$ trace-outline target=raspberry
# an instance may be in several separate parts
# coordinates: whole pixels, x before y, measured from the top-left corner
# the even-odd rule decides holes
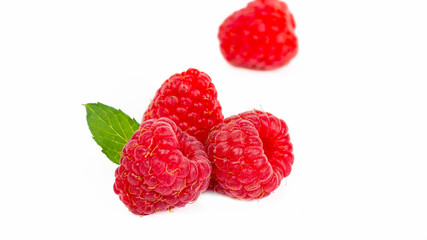
[[[165,118],[161,118],[157,120],[148,120],[142,123],[140,127],[126,144],[123,149],[120,161],[120,165],[116,170],[115,175],[114,192],[119,195],[120,199],[129,209],[133,213],[139,215],[147,215],[159,211],[170,210],[176,207],[181,207],[190,202],[194,201],[199,197],[200,193],[206,190],[209,184],[209,178],[211,171],[211,167],[206,154],[203,149],[203,145],[193,137],[183,131],[173,122],[169,119]]]
[[[205,148],[212,164],[211,187],[216,191],[238,199],[259,199],[267,196],[278,187],[282,179],[286,177],[290,174],[294,158],[292,153],[293,149],[288,132],[288,128],[285,122],[269,113],[254,110],[242,113],[225,119],[223,123],[214,128],[210,133]]]
[[[297,54],[298,48],[298,41],[294,32],[295,26],[295,22],[293,16],[285,3],[277,0],[256,0],[249,3],[246,8],[236,11],[223,22],[219,29],[218,37],[220,41],[220,48],[223,55],[228,62],[236,66],[260,70],[269,70],[278,68],[285,65]]]
[[[217,98],[217,91],[209,76],[205,73],[195,69],[190,69],[180,74],[175,74],[163,83],[153,99],[143,117],[143,121],[149,119],[154,119],[162,117],[167,117],[174,121],[182,130],[188,133],[204,143],[208,135],[210,129],[223,121],[222,109]]]

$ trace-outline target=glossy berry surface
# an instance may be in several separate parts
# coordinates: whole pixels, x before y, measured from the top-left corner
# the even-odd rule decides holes
[[[120,166],[116,169],[115,176],[114,191],[131,212],[138,215],[148,215],[160,211],[170,210],[176,207],[181,207],[196,200],[202,192],[206,190],[209,184],[209,178],[211,171],[211,166],[203,148],[203,144],[188,134],[179,129],[170,119],[165,118],[161,118],[157,120],[148,120],[142,123],[140,127],[126,144],[123,149],[120,161]]]
[[[166,117],[172,120],[184,131],[195,137],[200,141],[205,142],[210,129],[223,121],[223,117],[221,105],[217,99],[217,91],[209,76],[205,73],[195,69],[190,68],[185,72],[179,74],[175,74],[165,81],[157,92],[144,115],[143,120],[160,118],[161,117]]]
[[[220,43],[220,48],[223,55],[228,62],[235,66],[261,70],[269,70],[278,68],[287,64],[298,53],[298,41],[294,32],[295,26],[295,22],[293,16],[284,2],[276,0],[256,0],[251,2],[244,8],[235,12],[227,18],[220,26],[218,36]]]
[[[276,189],[280,184],[281,180],[289,175],[291,171],[291,167],[294,161],[293,149],[288,132],[288,128],[285,122],[269,113],[256,110],[252,110],[225,119],[224,122],[212,130],[205,146],[210,160],[212,164],[211,188],[216,191],[238,199],[259,199],[267,196]]]

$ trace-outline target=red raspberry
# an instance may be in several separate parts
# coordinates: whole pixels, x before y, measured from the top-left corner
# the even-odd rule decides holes
[[[162,117],[167,117],[174,121],[182,130],[197,138],[200,141],[205,142],[210,129],[223,121],[222,109],[217,98],[217,92],[215,87],[210,78],[206,73],[191,68],[180,74],[175,74],[163,83],[153,99],[143,117],[143,121],[150,119],[154,119]]]
[[[211,186],[215,191],[220,192],[232,197],[242,199],[259,199],[267,196],[278,187],[282,179],[290,174],[292,165],[294,161],[294,157],[292,153],[293,149],[288,132],[288,128],[285,122],[269,113],[253,110],[236,115],[225,119],[223,123],[214,128],[210,133],[205,148],[212,164]]]
[[[262,70],[269,70],[281,67],[285,65],[297,54],[298,48],[297,38],[294,32],[295,24],[293,16],[285,3],[277,0],[256,0],[249,3],[247,7],[235,12],[226,19],[220,27],[218,37],[220,41],[220,45],[221,51],[227,61],[236,66]]]
[[[209,178],[211,171],[211,167],[206,154],[203,149],[203,145],[193,137],[182,131],[169,119],[165,118],[161,118],[157,120],[148,120],[142,123],[140,127],[126,144],[123,149],[120,161],[120,166],[116,169],[114,189],[115,193],[119,195],[120,199],[129,209],[133,213],[139,215],[147,215],[159,211],[169,210],[176,207],[181,207],[190,202],[194,201],[199,197],[200,193],[206,190],[209,184]]]

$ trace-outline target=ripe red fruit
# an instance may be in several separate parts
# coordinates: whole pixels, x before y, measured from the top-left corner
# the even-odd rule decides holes
[[[195,137],[200,141],[205,142],[210,129],[223,121],[222,109],[217,98],[217,91],[209,76],[205,73],[195,69],[190,69],[180,74],[175,74],[163,83],[153,99],[143,117],[143,121],[150,119],[154,119],[162,117],[166,117],[172,120],[184,131]]]
[[[236,66],[262,70],[269,70],[281,67],[285,65],[297,54],[298,48],[298,41],[294,32],[295,26],[295,22],[293,16],[285,3],[277,0],[256,0],[249,3],[246,8],[236,11],[223,22],[219,29],[218,37],[220,41],[220,48],[223,55],[228,62]]]
[[[196,200],[202,192],[206,190],[209,184],[209,178],[211,171],[211,166],[206,154],[203,149],[203,145],[193,137],[181,130],[169,119],[165,118],[161,118],[157,120],[148,120],[142,123],[140,127],[126,144],[123,149],[120,164],[115,173],[116,180],[114,186],[115,193],[119,195],[120,199],[129,209],[133,213],[139,215],[147,215],[159,211],[170,210],[176,207],[181,207]]]
[[[269,113],[253,110],[236,115],[225,119],[223,123],[214,128],[210,133],[205,148],[212,164],[211,187],[216,191],[238,199],[259,199],[267,196],[278,187],[282,179],[286,177],[290,174],[292,165],[294,161],[294,157],[292,153],[293,149],[288,132],[288,128],[285,122]]]

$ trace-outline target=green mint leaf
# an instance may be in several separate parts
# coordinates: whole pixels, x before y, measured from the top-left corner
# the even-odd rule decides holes
[[[134,119],[130,117],[120,110],[114,109],[114,108],[98,102],[99,103],[92,103],[84,104],[87,114],[86,118],[90,130],[96,143],[102,148],[102,152],[114,163],[119,164],[122,150],[127,141],[131,138],[134,133],[139,127],[139,123]]]

